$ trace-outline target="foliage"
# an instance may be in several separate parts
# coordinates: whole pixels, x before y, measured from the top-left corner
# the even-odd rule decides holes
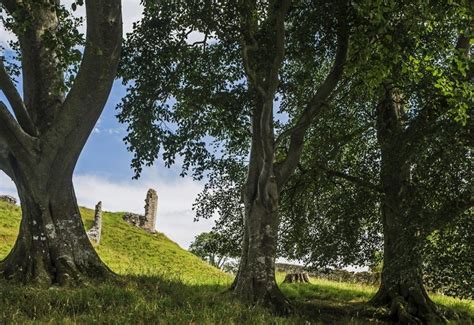
[[[366,106],[346,103],[352,101],[352,97],[341,96],[337,101],[337,106],[323,113],[307,138],[302,159],[294,176],[282,193],[282,203],[281,207],[282,225],[280,232],[280,254],[284,257],[302,261],[310,268],[341,267],[352,265],[368,266],[374,263],[375,253],[381,249],[381,226],[379,214],[380,193],[375,189],[378,187],[379,153],[374,137],[374,129]]]
[[[227,4],[200,2],[193,4],[173,1],[157,4],[153,1],[145,1],[144,17],[135,26],[134,32],[129,34],[124,47],[122,63],[119,73],[128,87],[128,92],[119,108],[118,121],[128,124],[129,133],[125,139],[129,149],[135,153],[132,165],[138,175],[144,164],[151,165],[161,152],[166,165],[174,164],[177,156],[182,156],[183,174],[192,169],[195,177],[200,178],[209,167],[229,156],[245,156],[248,151],[249,108],[250,102],[244,77],[244,70],[239,58],[238,38],[233,31],[237,23],[236,8],[229,2],[230,9],[222,10]],[[191,36],[200,38],[195,42],[190,41]],[[227,151],[221,152],[225,145]]]
[[[429,238],[424,253],[424,273],[425,275],[424,280],[429,288],[445,295],[458,297],[468,299],[473,299],[474,295],[474,256],[472,252],[472,244],[474,241],[474,219],[472,215],[472,211],[469,211],[442,229],[435,231]]]
[[[51,2],[47,5],[54,11],[58,18],[58,26],[53,30],[46,30],[43,39],[44,44],[51,52],[54,57],[59,63],[58,67],[64,72],[64,84],[56,91],[63,92],[69,90],[73,85],[82,57],[81,47],[85,46],[85,40],[84,35],[78,30],[83,24],[85,20],[81,17],[75,17],[72,13],[70,9],[58,2]],[[4,28],[18,36],[23,34],[29,26],[35,19],[31,16],[31,12],[35,10],[39,11],[43,9],[44,4],[32,2],[24,5],[19,5],[15,12],[10,15],[0,15],[0,21]],[[20,41],[17,39],[8,42],[10,47],[13,51],[13,57],[8,60],[4,60],[10,73],[16,76],[20,75],[20,66],[16,63],[21,61]],[[78,5],[83,5],[83,0],[73,2],[71,10],[75,11]],[[0,13],[5,13],[5,8],[0,3]]]
[[[240,252],[241,251],[233,249],[232,242],[229,242],[225,236],[217,232],[212,231],[210,232],[204,232],[196,236],[194,241],[190,244],[189,251],[199,257],[211,264],[211,265],[220,269],[224,269],[225,265],[229,262],[229,258],[237,258]]]

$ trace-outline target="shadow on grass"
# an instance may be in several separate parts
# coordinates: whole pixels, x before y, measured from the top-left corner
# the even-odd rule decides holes
[[[266,309],[258,306],[250,306],[239,303],[227,291],[229,283],[190,284],[176,279],[170,281],[169,276],[146,275],[136,276],[127,275],[103,283],[91,284],[82,288],[53,288],[45,290],[27,286],[20,286],[0,281],[0,323],[48,323],[141,324],[225,324],[380,324],[387,323],[386,310],[378,309],[369,306],[365,303],[366,299],[354,290],[313,285],[283,285],[282,289],[292,301],[295,307],[295,313],[286,317],[276,316]],[[335,294],[328,298],[329,293]]]
[[[299,323],[303,322],[297,315],[284,318],[273,315],[266,309],[254,306],[247,306],[239,303],[227,295],[221,293],[228,289],[226,284],[188,284],[175,280],[171,280],[158,276],[122,276],[112,280],[97,284],[93,284],[80,288],[52,288],[47,290],[26,286],[20,286],[0,281],[0,323],[46,323],[117,324],[162,324],[216,324],[220,323],[249,324],[274,324]]]

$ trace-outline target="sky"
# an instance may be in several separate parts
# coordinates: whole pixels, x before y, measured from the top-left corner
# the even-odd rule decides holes
[[[102,201],[104,210],[111,211],[123,211],[139,213],[144,213],[144,200],[148,189],[153,188],[157,191],[159,198],[157,222],[157,229],[186,249],[197,234],[211,229],[214,223],[213,219],[194,222],[194,213],[191,208],[197,195],[203,188],[204,183],[194,181],[188,177],[183,178],[179,176],[180,170],[179,166],[168,168],[158,161],[153,167],[145,168],[140,180],[132,180],[134,174],[130,167],[131,156],[122,140],[126,134],[126,126],[119,123],[115,117],[116,113],[115,108],[127,91],[120,81],[116,81],[114,85],[104,111],[85,147],[78,162],[74,176],[74,183],[79,205],[93,208],[98,201]],[[131,32],[133,22],[138,21],[142,14],[142,8],[139,0],[122,0],[124,27],[124,33]],[[11,180],[0,171],[0,195],[7,194],[17,197],[16,190]],[[0,44],[6,46],[8,40],[12,39],[12,35],[0,29]],[[84,16],[84,8],[80,7],[76,13]],[[66,6],[70,6],[73,0],[63,1]],[[5,100],[2,93],[0,99]]]

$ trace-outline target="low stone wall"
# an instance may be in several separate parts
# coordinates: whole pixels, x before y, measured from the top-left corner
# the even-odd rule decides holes
[[[146,217],[143,215],[132,213],[125,213],[123,217],[124,221],[125,221],[134,226],[140,228],[144,228],[146,223]]]
[[[17,204],[17,200],[14,197],[6,195],[0,195],[0,201],[5,202],[10,204],[15,205]]]
[[[287,264],[281,263],[276,263],[276,270],[280,272],[291,273],[295,273],[306,272],[311,277],[341,282],[357,283],[371,285],[378,285],[380,282],[380,276],[378,273],[368,272],[353,272],[345,270],[337,269],[309,270],[302,266],[298,265]]]

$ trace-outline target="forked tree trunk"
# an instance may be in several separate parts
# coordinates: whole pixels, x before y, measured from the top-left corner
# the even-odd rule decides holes
[[[277,286],[275,275],[275,262],[278,238],[279,219],[278,214],[280,192],[297,167],[303,150],[305,134],[337,85],[342,74],[348,46],[348,29],[344,22],[338,28],[336,57],[333,68],[306,106],[294,125],[290,130],[288,151],[285,158],[281,159],[276,158],[281,154],[276,149],[280,139],[275,139],[274,120],[274,101],[279,88],[279,76],[281,67],[285,57],[285,20],[292,3],[291,1],[282,1],[270,5],[267,19],[263,23],[259,21],[259,9],[255,2],[245,0],[241,9],[242,17],[242,55],[245,71],[249,81],[249,94],[254,100],[254,106],[252,110],[252,141],[247,179],[243,194],[245,209],[244,225],[245,227],[242,254],[238,273],[232,289],[242,300],[253,303],[260,303],[274,308],[278,313],[288,313],[292,306]]]
[[[63,33],[56,34],[63,18],[58,6],[60,1],[37,0],[33,1],[2,1],[2,6],[12,19],[13,31],[17,34],[20,44],[23,82],[23,96],[20,95],[3,64],[0,64],[0,87],[10,103],[15,117],[0,100],[0,167],[16,184],[21,201],[23,215],[18,238],[14,248],[4,261],[0,262],[0,277],[16,280],[26,283],[36,283],[44,285],[77,283],[95,279],[102,279],[112,273],[100,260],[89,241],[81,219],[72,184],[72,174],[78,158],[104,107],[114,81],[120,56],[122,32],[121,0],[85,0],[87,23],[87,34],[81,64],[73,85],[66,95],[64,91],[64,65],[70,61],[61,61],[62,50],[58,52],[55,36],[62,43]]]
[[[95,280],[102,280],[112,273],[100,259],[91,244],[86,234],[74,193],[71,176],[63,178],[60,172],[52,170],[46,179],[38,179],[35,175],[37,171],[33,170],[30,175],[26,175],[20,179],[27,179],[27,184],[17,181],[17,186],[22,208],[22,219],[19,235],[14,247],[11,252],[4,261],[0,262],[0,275],[5,278],[24,283],[33,283],[43,286],[49,286],[53,284],[66,285],[72,285]]]

